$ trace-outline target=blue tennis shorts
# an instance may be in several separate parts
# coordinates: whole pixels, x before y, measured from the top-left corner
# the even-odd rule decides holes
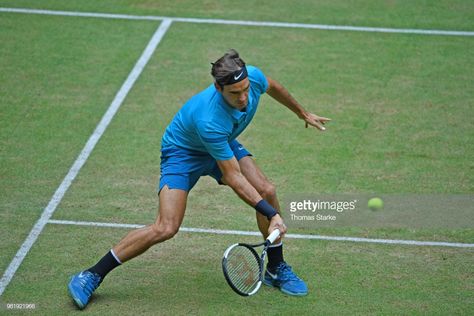
[[[181,189],[189,192],[197,182],[201,176],[212,176],[221,185],[222,173],[219,168],[215,159],[207,153],[189,150],[181,148],[171,148],[162,150],[161,155],[161,173],[159,185],[159,192],[166,185],[171,189]],[[246,156],[252,156],[250,152],[245,149],[236,139],[229,143],[229,144],[237,160],[239,160]]]

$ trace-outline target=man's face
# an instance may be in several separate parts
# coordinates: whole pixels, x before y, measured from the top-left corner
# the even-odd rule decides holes
[[[215,84],[216,88],[222,95],[228,104],[233,107],[239,110],[243,109],[247,106],[248,102],[248,95],[250,86],[250,82],[247,78],[243,80],[234,84],[224,86],[222,90],[219,85]]]

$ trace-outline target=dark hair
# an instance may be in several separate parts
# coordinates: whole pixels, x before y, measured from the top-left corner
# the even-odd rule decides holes
[[[216,82],[217,82],[222,88],[228,76],[235,72],[241,70],[245,66],[245,62],[239,57],[239,53],[234,49],[230,49],[227,53],[212,64],[211,74]]]

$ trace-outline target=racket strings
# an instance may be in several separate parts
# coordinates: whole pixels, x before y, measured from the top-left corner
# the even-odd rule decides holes
[[[227,261],[227,272],[231,282],[237,289],[245,293],[249,293],[254,290],[260,280],[261,274],[260,267],[260,263],[258,259],[252,251],[246,247],[242,246],[237,246],[228,254]]]
[[[248,269],[244,264],[237,269],[233,269],[230,273],[230,277],[232,282],[240,291],[245,292],[250,292],[254,289],[257,284],[259,280],[259,270],[254,268],[253,270]]]

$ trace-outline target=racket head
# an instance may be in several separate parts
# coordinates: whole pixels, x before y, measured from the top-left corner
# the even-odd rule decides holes
[[[261,286],[263,277],[263,265],[259,256],[255,250],[251,245],[240,243],[229,246],[223,255],[222,264],[223,272],[226,280],[230,287],[238,294],[244,296],[249,296],[255,294]]]

